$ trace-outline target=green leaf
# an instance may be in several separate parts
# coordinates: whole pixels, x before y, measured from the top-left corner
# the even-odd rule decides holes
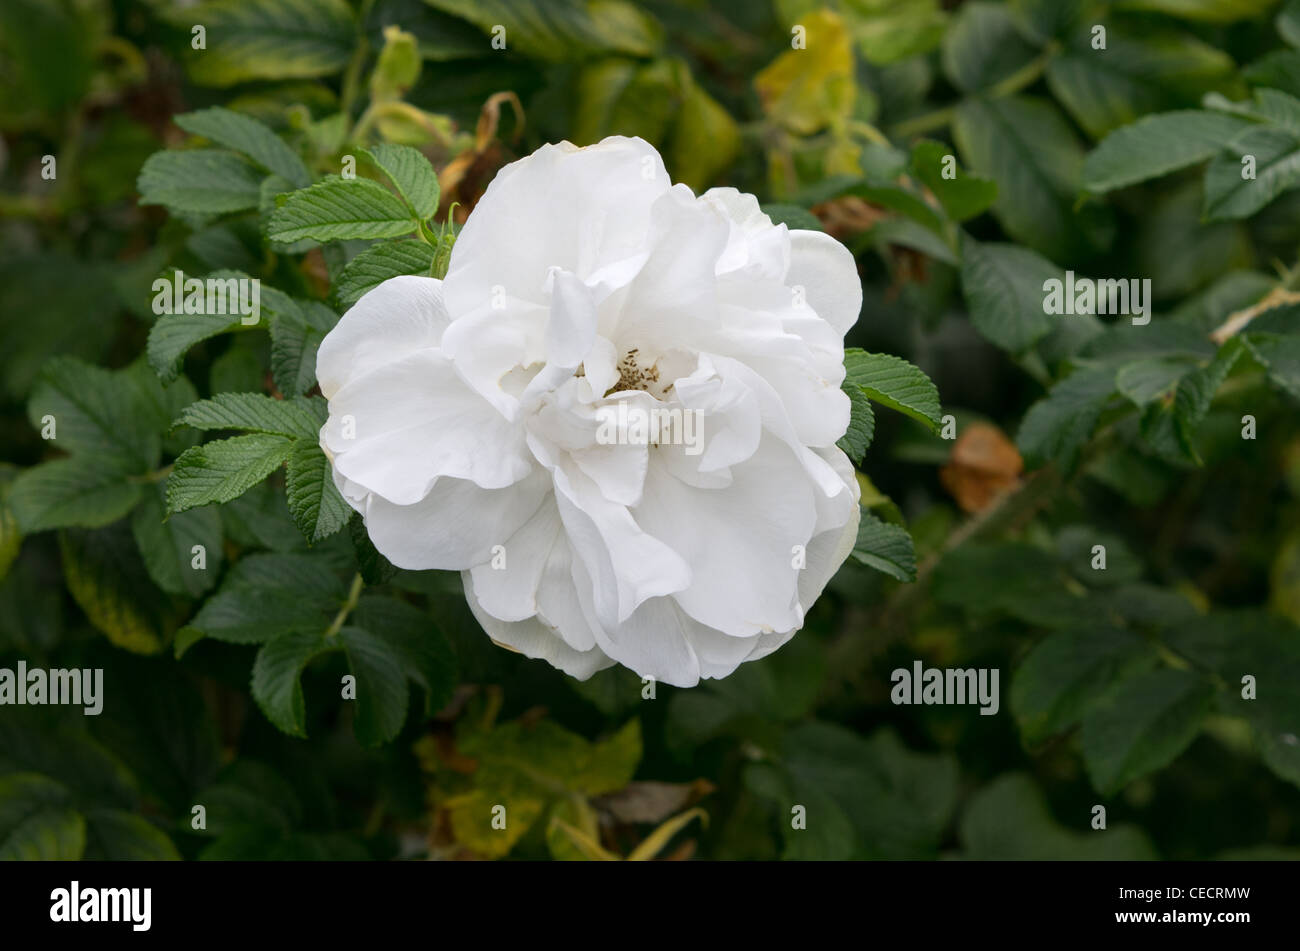
[[[1300,99],[1286,92],[1269,88],[1255,89],[1253,101],[1232,101],[1220,95],[1212,93],[1205,96],[1204,103],[1207,108],[1255,119],[1274,124],[1293,134],[1300,135]]]
[[[662,45],[663,31],[653,17],[626,0],[518,0],[425,0],[434,9],[461,17],[489,33],[498,25],[504,26],[507,48],[529,57],[551,62],[568,62],[586,58],[594,54],[618,53],[641,57],[652,57]]]
[[[418,223],[402,201],[377,182],[363,178],[345,179],[338,176],[330,176],[308,188],[290,193],[285,203],[274,210],[267,225],[268,236],[272,241],[291,242],[306,239],[322,242],[342,239],[387,238],[408,234],[417,229]]]
[[[996,201],[997,185],[995,181],[959,168],[951,148],[945,144],[931,140],[922,140],[913,147],[911,158],[911,171],[937,198],[951,221],[962,222],[974,217],[986,210]],[[945,165],[950,157],[953,177],[945,176]]]
[[[945,73],[956,87],[967,94],[987,89],[1025,65],[1037,55],[1037,50],[1022,38],[1008,9],[1002,5],[977,0],[961,5],[943,38],[942,60]]]
[[[1275,5],[1276,0],[1122,0],[1114,5],[1119,9],[1142,11],[1153,11],[1188,20],[1215,23],[1227,23],[1259,17]]]
[[[132,776],[120,760],[92,737],[85,727],[91,720],[78,708],[53,709],[49,706],[8,705],[0,722],[0,762],[5,773],[20,772],[38,773],[57,782],[75,795],[77,801],[126,808],[137,802],[138,792]],[[113,693],[104,693],[104,712],[113,708]],[[105,688],[110,687],[113,678],[111,674],[104,678]]]
[[[89,861],[181,861],[181,856],[170,838],[155,825],[139,815],[116,809],[91,809],[85,817],[87,823],[85,857]]]
[[[739,127],[729,112],[686,73],[689,82],[669,135],[665,160],[675,180],[686,184],[698,192],[703,191],[733,164],[740,150],[741,138]]]
[[[1058,823],[1050,813],[1043,794],[1028,776],[1016,773],[1004,775],[981,789],[971,798],[960,824],[960,837],[965,847],[964,856],[977,861],[1029,860],[1034,861],[1121,861],[1153,860],[1158,857],[1144,831],[1133,825],[1116,825],[1104,831],[1072,831]],[[1083,822],[1075,822],[1075,828],[1083,828]]]
[[[1212,160],[1206,172],[1204,214],[1211,221],[1249,217],[1284,192],[1300,187],[1300,138],[1285,129],[1265,127],[1247,130],[1228,143],[1223,152]],[[1245,178],[1246,167],[1242,163],[1248,159],[1253,159],[1255,178]]]
[[[953,123],[953,137],[970,167],[998,182],[998,196],[991,210],[1010,236],[1055,260],[1102,246],[1104,236],[1097,219],[1076,214],[1073,207],[1084,153],[1072,129],[1052,103],[1022,95],[990,100],[971,98],[959,104]]]
[[[846,5],[850,31],[857,47],[864,59],[877,66],[887,66],[932,51],[942,40],[947,19],[937,0],[909,0],[903,3],[882,3]]]
[[[779,760],[788,778],[789,790],[778,803],[783,827],[790,827],[790,806],[796,802],[807,806],[808,829],[787,831],[785,858],[928,859],[937,857],[939,842],[957,801],[958,767],[952,756],[912,753],[887,729],[865,738],[841,726],[815,721],[792,727],[781,740]],[[814,834],[817,824],[828,826]]]
[[[1138,636],[1119,630],[1102,627],[1058,631],[1041,640],[1026,657],[1013,678],[1010,701],[1026,744],[1035,745],[1073,726],[1121,679],[1155,661],[1154,651]]]
[[[790,204],[775,203],[762,205],[762,212],[767,215],[774,225],[784,224],[791,230],[825,231],[819,219],[809,211],[801,206]]]
[[[95,737],[120,758],[146,795],[162,804],[165,815],[188,815],[192,805],[203,800],[193,798],[216,775],[221,765],[222,749],[214,718],[196,679],[177,669],[170,657],[138,658],[115,657],[110,677],[115,689],[102,712],[89,722]]]
[[[906,530],[900,526],[885,522],[864,510],[860,514],[857,538],[851,556],[861,563],[903,582],[911,582],[916,580],[916,559],[912,539]]]
[[[1275,26],[1280,36],[1293,47],[1300,47],[1300,0],[1288,0],[1278,13],[1275,19]]]
[[[417,149],[406,145],[380,144],[362,150],[379,168],[394,186],[412,215],[422,221],[432,218],[438,208],[440,193],[438,177],[428,159]]]
[[[301,683],[301,676],[307,664],[315,658],[336,649],[338,645],[325,639],[321,633],[307,633],[293,632],[274,637],[261,647],[254,662],[251,686],[253,696],[267,718],[280,730],[292,736],[306,737],[305,705]]]
[[[350,519],[348,527],[359,570],[365,583],[369,585],[383,584],[391,580],[398,570],[375,548],[367,533],[362,516],[358,511]]]
[[[176,513],[198,506],[230,501],[260,482],[287,459],[294,441],[284,436],[258,433],[210,442],[187,450],[176,460],[174,469],[167,481],[167,500],[169,512]]]
[[[1300,337],[1293,334],[1287,335],[1268,333],[1248,333],[1243,339],[1252,356],[1266,368],[1270,380],[1300,400]]]
[[[36,431],[44,429],[46,416],[53,417],[55,428],[51,446],[75,454],[93,455],[98,463],[114,471],[142,473],[152,469],[160,459],[161,443],[154,410],[148,393],[130,371],[109,371],[73,358],[57,357],[48,362],[37,379],[28,402],[28,417]]]
[[[937,388],[922,370],[902,359],[888,354],[876,354],[853,348],[845,350],[846,385],[859,386],[868,397],[876,402],[905,414],[936,432],[941,423],[941,411]]]
[[[3,581],[22,548],[23,534],[20,524],[9,499],[13,479],[17,471],[16,467],[7,464],[0,464],[0,582]]]
[[[296,154],[264,124],[243,114],[220,107],[210,108],[175,116],[173,121],[187,132],[204,137],[219,145],[247,156],[267,171],[288,180],[295,188],[307,187],[312,177],[300,157]]]
[[[19,473],[9,488],[8,502],[22,531],[30,534],[54,528],[77,526],[92,528],[107,525],[126,515],[140,499],[142,486],[125,480],[131,473],[107,460],[99,461],[89,454],[42,463]]]
[[[170,608],[151,582],[130,531],[123,523],[95,530],[70,529],[60,532],[59,541],[65,583],[69,592],[95,628],[103,632],[114,645],[138,653],[155,653],[161,649],[168,633]]]
[[[213,0],[195,7],[175,10],[169,18],[188,31],[193,23],[206,26],[206,48],[191,51],[186,65],[194,81],[202,85],[227,86],[248,80],[306,78],[328,75],[343,70],[352,54],[355,37],[354,15],[343,0]]]
[[[186,407],[175,421],[175,425],[187,425],[202,430],[233,430],[271,434],[314,440],[318,438],[321,422],[309,401],[301,398],[279,400],[263,394],[247,393],[219,393],[210,399],[198,401]]]
[[[983,244],[968,238],[962,241],[962,289],[972,322],[980,334],[1002,348],[1015,353],[1024,351],[1048,334],[1053,325],[1053,318],[1045,310],[1046,282],[1050,280],[1064,281],[1065,274],[1047,259],[1027,248],[1009,244]]]
[[[286,394],[295,395],[304,393],[316,384],[316,358],[320,343],[338,321],[338,316],[328,306],[316,301],[303,301],[294,310],[278,313],[271,326],[272,347],[271,352],[272,373],[278,388]]]
[[[1222,682],[1217,704],[1224,714],[1243,717],[1250,723],[1263,761],[1273,772],[1300,785],[1300,751],[1296,743],[1296,725],[1300,712],[1300,630],[1281,616],[1256,609],[1215,612],[1169,628],[1161,636],[1170,648],[1199,665],[1214,671]],[[1255,677],[1256,695],[1243,697],[1243,677]]]
[[[198,149],[194,150],[164,150],[151,155],[141,169],[137,182],[141,205],[163,205],[175,213],[218,214],[241,211],[257,207],[263,173],[242,158],[232,153],[218,150]]]
[[[640,719],[632,718],[612,735],[600,742],[593,744],[588,761],[572,775],[571,786],[587,796],[596,796],[614,792],[623,788],[630,783],[642,758],[643,749]]]
[[[72,796],[64,786],[43,776],[31,773],[16,772],[0,776],[0,861],[75,861],[81,859],[86,843],[85,819],[72,807]]]
[[[1179,670],[1163,668],[1132,676],[1119,682],[1105,699],[1084,716],[1081,734],[1083,757],[1094,787],[1102,795],[1110,795],[1122,789],[1132,781],[1173,761],[1194,739],[1209,708],[1214,689],[1201,676]]]
[[[1080,450],[1090,437],[1104,407],[1115,390],[1115,372],[1112,367],[1079,369],[1052,388],[1047,397],[1034,404],[1022,420],[1016,442],[1028,465],[1032,468],[1053,462],[1067,473],[1074,468]]]
[[[1245,120],[1210,111],[1184,110],[1145,117],[1113,131],[1086,157],[1081,174],[1081,187],[1088,192],[1099,195],[1206,161],[1216,155],[1233,138],[1252,125]]]
[[[1078,26],[1084,14],[1088,12],[1088,0],[1009,0],[1008,6],[1025,35],[1040,43],[1064,36]]]
[[[869,399],[861,387],[849,384],[843,388],[850,400],[851,414],[849,425],[845,435],[836,443],[856,465],[860,465],[870,444],[874,434],[874,416]]]
[[[1089,587],[1102,588],[1134,583],[1140,579],[1143,572],[1143,565],[1121,536],[1101,530],[1091,525],[1080,524],[1067,526],[1058,533],[1056,543],[1058,555],[1063,565],[1077,579]],[[1093,568],[1094,555],[1093,548],[1100,544],[1105,550],[1106,568]]]
[[[290,511],[307,540],[314,543],[334,534],[345,526],[353,511],[341,495],[334,482],[329,462],[317,443],[301,439],[294,446],[288,458],[286,489]]]
[[[1241,69],[1241,77],[1253,86],[1274,88],[1294,96],[1300,96],[1300,53],[1292,49],[1278,49],[1265,54]]]
[[[1098,138],[1149,113],[1196,101],[1197,97],[1233,75],[1236,68],[1231,56],[1184,33],[1146,30],[1131,35],[1113,25],[1108,28],[1106,50],[1093,49],[1091,31],[1081,31],[1074,42],[1049,60],[1045,77],[1054,96],[1092,138]]]
[[[223,555],[220,517],[214,508],[202,508],[167,517],[164,486],[158,484],[149,487],[142,504],[134,511],[131,524],[133,534],[149,575],[158,587],[169,593],[197,598],[214,586],[220,574]],[[195,568],[195,545],[203,548],[203,568]]]
[[[245,323],[246,315],[162,313],[150,328],[147,345],[148,361],[164,384],[173,380],[180,374],[182,359],[186,352],[197,343],[223,333],[252,329],[261,323],[260,312],[252,323]],[[222,270],[208,274],[206,280],[232,280],[252,281],[246,274],[236,271]],[[173,293],[169,287],[157,292],[170,298]]]
[[[258,643],[289,633],[320,634],[328,627],[332,614],[342,605],[344,594],[342,585],[326,563],[306,555],[261,553],[243,557],[230,571],[220,590],[206,601],[187,629],[218,640],[233,643]]]
[[[1050,557],[1041,548],[1021,542],[967,542],[946,553],[935,569],[932,591],[934,599],[940,603],[961,608],[976,615],[994,611],[1021,614],[1025,605],[1042,601],[1045,593],[1061,588],[1060,574]]]
[[[1241,339],[1233,338],[1219,350],[1206,366],[1192,369],[1179,379],[1172,401],[1160,401],[1149,404],[1141,420],[1140,427],[1142,436],[1161,456],[1173,462],[1199,464],[1201,460],[1195,444],[1196,430],[1208,412],[1215,395],[1246,347]]]
[[[400,100],[417,81],[421,70],[420,52],[417,37],[397,26],[387,24],[382,31],[383,44],[370,79],[371,103]]]
[[[665,140],[685,97],[690,78],[684,66],[676,60],[662,59],[643,64],[620,58],[609,58],[584,66],[576,81],[576,110],[573,139],[579,144],[592,144],[611,134],[636,135],[657,146]]]
[[[339,632],[351,672],[356,679],[356,711],[353,721],[354,734],[363,746],[374,747],[391,741],[400,731],[406,716],[408,701],[408,686],[399,655],[386,640],[359,627],[345,626]]]
[[[340,304],[349,305],[380,284],[393,277],[403,275],[428,275],[432,266],[435,250],[429,243],[416,239],[407,239],[378,244],[360,253],[347,264],[334,287],[334,292]]]
[[[362,595],[351,617],[355,623],[386,642],[403,667],[405,675],[425,690],[425,715],[432,715],[450,702],[458,679],[457,661],[447,638],[428,615],[406,603],[389,597]]]
[[[1196,367],[1187,361],[1167,358],[1149,358],[1127,364],[1120,368],[1116,376],[1116,388],[1120,394],[1131,400],[1137,407],[1142,408],[1152,402],[1172,395],[1182,377]]]

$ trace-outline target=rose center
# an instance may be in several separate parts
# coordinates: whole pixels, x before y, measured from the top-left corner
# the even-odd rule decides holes
[[[651,385],[658,382],[660,374],[656,363],[643,368],[637,361],[639,349],[634,347],[621,357],[616,367],[620,374],[617,382],[603,395],[607,396],[611,393],[623,391],[650,391]]]

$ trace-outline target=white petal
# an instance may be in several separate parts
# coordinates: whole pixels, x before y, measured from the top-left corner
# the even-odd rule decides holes
[[[733,482],[727,489],[702,489],[682,483],[670,474],[654,453],[641,504],[633,510],[639,524],[650,527],[656,537],[669,545],[692,569],[692,584],[673,596],[690,616],[729,635],[750,636],[765,632],[790,630],[802,622],[797,595],[796,547],[807,544],[816,520],[814,487],[794,453],[769,435],[751,459],[732,467]]]
[[[697,625],[669,598],[655,598],[644,602],[622,623],[611,628],[597,630],[597,643],[603,652],[641,677],[653,677],[656,681],[679,687],[693,687],[699,682],[700,665],[690,641]]]
[[[596,275],[609,280],[611,264],[644,254],[650,206],[672,184],[655,149],[639,138],[610,137],[595,145],[580,149],[566,142],[546,146],[498,171],[457,238],[445,281],[449,309],[456,315],[481,307],[483,294],[493,286],[502,286],[508,296],[545,304],[544,280],[551,266],[563,267],[583,279]]]
[[[634,347],[660,352],[687,344],[703,323],[716,319],[716,263],[728,241],[729,221],[714,206],[698,202],[688,188],[679,185],[662,195],[654,205],[651,232],[647,238],[651,249],[644,265],[620,298],[621,310],[609,326],[602,320],[601,333],[616,342],[624,352]]]
[[[413,351],[437,346],[450,319],[444,305],[441,280],[418,276],[399,276],[386,281],[367,293],[350,308],[321,342],[317,355],[317,376],[322,393],[329,398],[348,381],[394,361]]]
[[[535,514],[516,532],[501,543],[501,551],[492,553],[490,561],[475,566],[470,570],[479,602],[484,611],[503,621],[521,621],[538,613],[537,592],[547,563],[556,544],[562,542],[567,550],[567,541],[561,538],[561,522],[553,499],[542,503]]]
[[[544,472],[540,472],[505,489],[483,489],[468,481],[448,478],[438,479],[425,499],[410,505],[396,505],[374,494],[366,498],[365,525],[375,547],[397,567],[415,570],[433,569],[464,570],[490,560],[492,546],[506,542],[534,513],[550,489]]]
[[[681,590],[691,582],[691,567],[671,548],[647,532],[634,520],[627,507],[607,500],[593,481],[567,459],[552,471],[559,511],[575,555],[592,582],[591,597],[599,624],[609,627],[620,623],[647,599]]]
[[[463,575],[467,600],[471,611],[492,640],[516,650],[529,657],[545,660],[553,666],[580,680],[585,680],[600,670],[611,666],[615,663],[597,648],[579,652],[571,647],[541,620],[535,617],[516,622],[502,621],[485,612],[479,604],[469,572]]]
[[[469,480],[487,489],[508,486],[528,475],[535,465],[525,449],[523,426],[511,423],[463,382],[450,362],[436,349],[417,351],[349,382],[330,399],[330,416],[322,432],[322,442],[333,455],[333,464],[344,476],[398,505],[409,505],[423,499],[435,479],[445,476]]]
[[[843,244],[825,233],[794,229],[791,233],[791,264],[785,280],[789,286],[804,286],[808,304],[842,336],[857,321],[862,305],[862,288],[853,256]]]
[[[844,479],[844,491],[834,496],[816,495],[818,514],[813,537],[807,545],[805,568],[799,573],[798,592],[800,604],[805,614],[821,594],[830,579],[845,561],[855,544],[860,517],[860,490],[854,468],[846,455],[836,447],[817,451]]]

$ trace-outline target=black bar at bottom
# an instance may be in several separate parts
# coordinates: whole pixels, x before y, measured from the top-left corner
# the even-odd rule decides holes
[[[6,938],[33,935],[117,936],[128,941],[150,937],[257,938],[271,935],[331,941],[413,932],[434,941],[449,928],[470,928],[495,941],[513,930],[534,939],[555,928],[555,937],[623,933],[629,928],[651,934],[685,936],[696,929],[730,936],[771,928],[780,921],[817,934],[842,922],[866,938],[878,926],[882,938],[901,927],[925,936],[1134,935],[1183,939],[1194,932],[1230,940],[1246,934],[1295,934],[1297,867],[1288,863],[669,863],[624,864],[621,868],[581,863],[538,865],[507,863],[257,863],[33,863],[0,867],[0,919]]]

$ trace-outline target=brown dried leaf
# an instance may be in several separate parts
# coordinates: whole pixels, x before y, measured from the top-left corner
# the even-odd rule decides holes
[[[989,507],[1002,493],[1018,485],[1023,468],[1023,461],[1016,447],[997,427],[987,423],[975,422],[966,426],[956,440],[948,463],[940,471],[940,481],[966,513],[978,513]]]

